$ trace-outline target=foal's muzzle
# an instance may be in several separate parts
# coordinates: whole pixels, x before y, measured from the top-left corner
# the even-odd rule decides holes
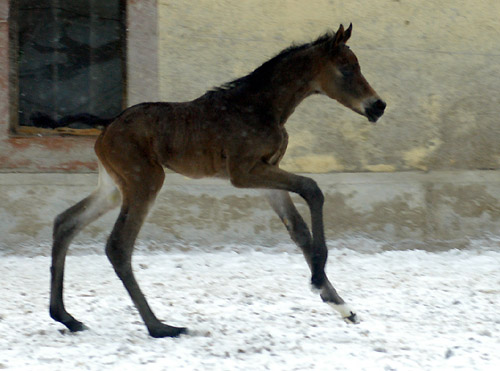
[[[375,123],[384,113],[385,107],[386,109],[386,104],[383,100],[379,99],[377,99],[372,103],[368,105],[365,109],[365,114],[369,121]]]

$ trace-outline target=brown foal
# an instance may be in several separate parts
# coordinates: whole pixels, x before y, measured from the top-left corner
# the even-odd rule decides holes
[[[307,97],[313,94],[324,94],[374,122],[383,114],[386,106],[362,75],[356,56],[346,44],[351,35],[352,25],[346,31],[342,24],[336,33],[329,32],[312,43],[289,47],[248,75],[210,91],[190,102],[176,103],[142,103],[126,109],[104,129],[96,141],[95,150],[99,160],[99,181],[97,189],[89,196],[56,217],[54,224],[52,256],[50,313],[53,319],[62,323],[72,331],[79,331],[87,328],[67,312],[63,302],[63,282],[65,258],[71,241],[78,232],[109,210],[121,205],[121,210],[106,245],[106,254],[137,308],[151,336],[156,337],[178,336],[188,330],[165,324],[158,320],[149,306],[134,276],[131,261],[135,240],[154,201],[163,184],[166,168],[192,178],[219,177],[228,179],[234,187],[266,189],[271,206],[282,220],[296,244],[301,248],[312,273],[312,286],[319,290],[322,300],[332,305],[346,321],[356,323],[358,319],[356,314],[337,293],[324,272],[327,255],[323,224],[323,194],[314,180],[284,171],[278,166],[287,148],[288,137],[284,124],[297,106]],[[310,208],[311,218],[311,232],[293,204],[288,192],[293,192],[304,198]]]

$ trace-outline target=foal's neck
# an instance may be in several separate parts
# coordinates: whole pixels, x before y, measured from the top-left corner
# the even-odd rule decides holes
[[[283,62],[277,69],[276,74],[266,91],[266,96],[279,125],[283,126],[297,106],[306,98],[315,93],[314,80],[317,74],[315,73],[316,69],[313,56],[302,51],[301,55],[293,56],[288,60]]]
[[[222,89],[210,92],[205,97],[212,99],[223,99],[239,110],[259,115],[259,123],[264,120],[266,124],[283,126],[298,105],[307,97],[316,92],[315,80],[320,69],[321,57],[314,54],[319,52],[314,46],[304,50],[300,50],[293,54],[288,56],[275,65],[272,70],[256,78],[251,75],[235,81],[234,86],[226,90]]]

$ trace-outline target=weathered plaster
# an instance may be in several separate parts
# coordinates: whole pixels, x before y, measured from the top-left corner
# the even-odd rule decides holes
[[[468,246],[470,239],[482,239],[500,234],[500,171],[450,171],[443,172],[417,173],[413,172],[340,174],[313,175],[325,194],[324,218],[326,236],[333,246],[344,240],[343,246],[363,251],[362,241],[367,238],[378,241],[381,248],[423,248],[430,249]],[[157,249],[183,248],[217,249],[221,246],[242,245],[260,246],[265,249],[291,243],[286,230],[259,191],[237,189],[222,181],[209,179],[193,180],[169,173],[162,191],[139,236],[139,245]],[[11,253],[48,254],[51,241],[52,222],[55,216],[93,191],[97,180],[95,174],[3,174],[0,178],[0,252]],[[76,246],[83,243],[96,245],[100,252],[117,215],[115,210],[85,229],[75,240]],[[294,196],[298,209],[309,224],[309,212],[303,200]]]
[[[365,76],[388,104],[387,113],[375,127],[358,115],[325,98],[315,97],[307,99],[289,120],[290,146],[282,164],[290,171],[321,173],[336,171],[384,171],[474,169],[497,169],[500,165],[500,124],[500,96],[497,91],[500,84],[500,17],[500,4],[497,0],[457,1],[358,0],[345,2],[315,1],[314,6],[302,1],[275,0],[271,1],[199,0],[189,2],[159,0],[159,56],[160,97],[165,100],[186,100],[194,98],[210,88],[246,74],[293,42],[308,42],[329,28],[337,28],[339,23],[354,23],[353,35],[349,43],[358,56]]]
[[[353,22],[354,32],[350,44],[358,56],[366,77],[389,104],[386,114],[375,127],[358,115],[324,97],[313,97],[306,100],[289,121],[290,145],[282,165],[290,171],[324,173],[334,171],[380,171],[497,169],[500,165],[499,127],[500,107],[498,88],[500,81],[500,21],[498,17],[500,3],[494,0],[423,1],[418,3],[401,0],[358,0],[346,2],[316,1],[314,6],[302,1],[275,0],[271,1],[197,0],[188,2],[159,0],[128,0],[128,104],[159,99],[174,101],[195,98],[210,88],[246,74],[293,42],[306,42],[338,24]],[[63,138],[64,146],[59,138],[13,139],[8,137],[8,61],[8,0],[0,0],[0,160],[0,171],[94,171],[96,167],[91,140],[83,138]]]

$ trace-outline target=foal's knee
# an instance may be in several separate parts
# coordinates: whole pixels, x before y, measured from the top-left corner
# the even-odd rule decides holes
[[[312,273],[311,282],[314,287],[318,289],[322,288],[326,278],[325,268],[328,256],[328,251],[326,245],[321,245],[315,247],[312,252],[311,257],[311,267]]]
[[[291,223],[285,222],[285,226],[289,232],[292,239],[299,247],[306,251],[310,250],[312,241],[311,235],[308,228],[306,224],[302,219],[298,219]]]
[[[108,240],[105,250],[106,254],[114,269],[118,274],[126,271],[130,269],[131,263],[131,255],[126,252],[123,247],[119,240],[111,236]]]
[[[105,252],[108,259],[113,265],[118,264],[123,260],[121,257],[120,251],[117,245],[118,245],[116,240],[114,240],[112,236],[108,239],[105,250]]]

